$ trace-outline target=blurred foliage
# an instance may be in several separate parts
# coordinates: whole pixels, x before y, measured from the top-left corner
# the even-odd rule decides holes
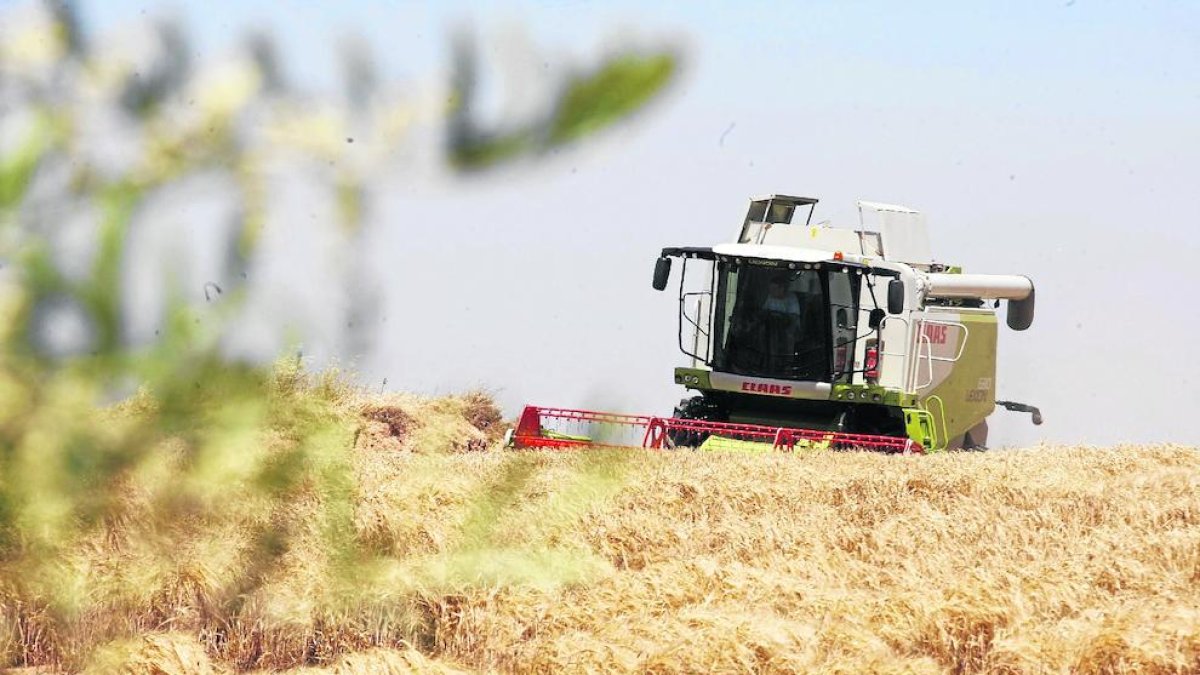
[[[611,60],[588,77],[573,78],[567,87],[553,121],[549,136],[551,143],[561,143],[577,139],[610,125],[643,106],[670,81],[676,67],[675,57],[669,53],[649,56],[625,55]]]
[[[526,154],[547,152],[601,130],[639,111],[668,85],[678,70],[679,58],[672,50],[653,53],[627,52],[610,57],[592,71],[571,74],[559,84],[554,103],[542,116],[509,130],[483,130],[473,117],[478,87],[477,64],[473,43],[461,37],[456,45],[450,132],[448,136],[449,154],[454,165],[463,170],[487,169]]]
[[[91,646],[138,629],[138,624],[96,620],[125,604],[154,606],[155,579],[191,574],[178,561],[197,538],[216,537],[204,563],[224,572],[206,596],[222,626],[236,621],[247,604],[278,569],[299,531],[316,528],[328,578],[350,590],[379,568],[354,527],[356,483],[349,456],[363,413],[359,395],[335,374],[309,376],[295,358],[273,367],[230,360],[221,341],[249,291],[271,205],[265,186],[273,166],[290,163],[324,167],[320,188],[333,193],[337,218],[328,227],[352,238],[364,227],[376,177],[404,140],[413,105],[382,94],[367,57],[356,51],[347,61],[346,102],[316,101],[289,88],[270,40],[257,35],[238,58],[217,68],[197,69],[185,31],[167,21],[112,53],[96,47],[70,3],[50,2],[43,8],[23,7],[0,25],[0,96],[8,106],[0,123],[0,523],[0,666],[70,662]],[[227,253],[211,306],[191,307],[167,278],[169,305],[154,339],[136,343],[127,335],[132,312],[125,281],[131,241],[153,223],[140,218],[148,203],[189,178],[214,174],[230,178],[238,205],[236,225],[217,248]],[[546,119],[512,135],[488,135],[472,126],[471,77],[459,70],[447,160],[453,167],[477,169],[579,139],[638,110],[672,78],[675,56],[624,54],[567,81]],[[517,577],[552,582],[568,579],[538,562],[555,551],[508,549],[499,558],[488,526],[537,467],[517,457],[496,488],[485,486],[466,521],[463,545],[448,561],[427,561],[416,578],[430,588],[477,578],[476,565],[525,569]],[[598,468],[585,462],[558,512],[573,513],[619,484],[611,461]],[[81,563],[78,553],[104,543],[137,556],[139,566],[107,568]],[[77,214],[91,214],[85,256],[66,256],[62,223]],[[298,522],[295,503],[318,504]]]

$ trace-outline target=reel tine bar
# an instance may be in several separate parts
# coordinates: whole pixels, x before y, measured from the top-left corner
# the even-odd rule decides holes
[[[526,406],[512,437],[513,443],[517,448],[540,448],[563,449],[587,446],[628,448],[667,449],[675,447],[672,438],[695,438],[709,436],[736,441],[770,444],[775,450],[792,451],[798,446],[811,446],[835,449],[861,449],[899,454],[924,454],[923,446],[905,437],[850,433],[704,420],[621,414],[572,409]]]

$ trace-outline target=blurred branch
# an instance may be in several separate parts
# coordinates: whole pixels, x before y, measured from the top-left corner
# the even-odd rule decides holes
[[[553,102],[537,118],[515,129],[486,128],[478,119],[478,91],[480,86],[477,50],[473,38],[463,33],[456,36],[453,46],[452,102],[447,139],[448,149],[452,164],[460,170],[477,170],[493,168],[518,157],[541,154],[568,143],[577,142],[607,127],[631,118],[662,93],[678,72],[680,58],[676,52],[667,50],[655,52],[626,51],[607,58],[593,69],[569,75],[557,84]]]
[[[120,103],[127,110],[138,115],[146,115],[183,87],[189,75],[190,59],[190,48],[179,25],[173,21],[160,21],[154,32],[156,39],[155,48],[160,54],[148,67],[142,66],[129,73],[120,96]]]
[[[651,55],[627,54],[611,58],[592,73],[571,78],[564,90],[560,103],[550,124],[549,141],[551,145],[574,141],[619,121],[637,112],[665,87],[676,72],[677,64],[675,54],[665,52]]]
[[[76,5],[72,0],[46,0],[46,5],[53,16],[55,25],[59,28],[61,41],[67,46],[68,53],[76,57],[82,56],[86,46]]]

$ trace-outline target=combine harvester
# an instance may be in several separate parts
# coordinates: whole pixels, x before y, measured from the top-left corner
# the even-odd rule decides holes
[[[987,418],[997,406],[1031,414],[1034,425],[1043,421],[1037,407],[994,399],[998,305],[1007,300],[1007,326],[1020,332],[1032,325],[1035,287],[1025,276],[964,274],[960,268],[933,262],[922,214],[901,206],[858,201],[860,229],[852,230],[811,223],[817,199],[774,194],[752,200],[736,241],[707,248],[664,248],[654,268],[653,288],[666,289],[674,257],[680,259],[678,346],[693,364],[675,369],[675,382],[699,394],[683,400],[670,418],[527,406],[509,438],[519,448],[562,448],[587,445],[658,448],[683,447],[753,449],[835,448],[914,454],[951,449],[983,449],[987,439]],[[803,222],[794,218],[807,209]]]

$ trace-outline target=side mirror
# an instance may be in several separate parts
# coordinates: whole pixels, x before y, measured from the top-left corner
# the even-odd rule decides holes
[[[905,306],[905,295],[906,295],[904,282],[897,277],[889,281],[887,302],[888,312],[893,315],[903,313]]]
[[[871,330],[876,330],[881,326],[886,316],[884,310],[876,308],[871,310],[869,314],[869,320],[868,325]]]
[[[671,259],[664,257],[660,257],[656,262],[654,272],[652,285],[655,290],[661,291],[665,289],[667,285],[670,273],[671,265]]]

